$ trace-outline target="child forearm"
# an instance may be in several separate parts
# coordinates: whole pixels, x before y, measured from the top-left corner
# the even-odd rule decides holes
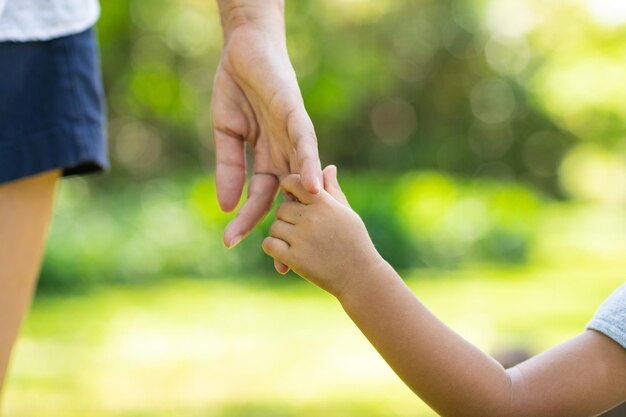
[[[593,416],[618,404],[626,395],[626,353],[621,346],[599,333],[588,331],[507,371],[493,359],[466,341],[431,314],[420,302],[391,267],[384,262],[369,272],[347,281],[351,284],[339,294],[338,298],[346,312],[401,379],[424,401],[442,416],[495,416],[500,417],[535,416]]]
[[[508,416],[511,381],[507,373],[500,364],[467,342],[432,315],[419,301],[390,266],[384,263],[370,274],[351,281],[351,285],[342,292],[339,299],[344,309],[387,362],[407,385],[430,406],[443,416]]]
[[[324,170],[325,190],[314,196],[305,191],[298,176],[289,176],[281,182],[283,189],[294,195],[300,202],[284,202],[276,211],[277,217],[263,246],[266,252],[304,277],[337,297],[347,313],[388,363],[413,391],[442,416],[518,417],[592,416],[618,404],[626,398],[626,350],[612,339],[590,330],[509,370],[505,370],[497,362],[463,339],[431,314],[412,293],[396,273],[379,255],[369,237],[362,221],[350,208],[331,170]]]

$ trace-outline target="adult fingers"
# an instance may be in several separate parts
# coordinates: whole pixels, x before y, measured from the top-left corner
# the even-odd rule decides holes
[[[297,174],[292,174],[282,179],[280,185],[283,190],[287,192],[292,194],[297,200],[304,204],[310,204],[314,202],[318,197],[318,195],[314,195],[305,189],[303,183],[302,185],[301,176]]]
[[[218,200],[221,209],[226,212],[234,210],[240,200],[246,177],[246,168],[244,142],[241,138],[235,137],[217,129],[214,132],[214,136],[216,151],[216,184]]]
[[[302,204],[294,201],[288,201],[282,203],[276,208],[275,213],[275,217],[288,223],[292,224],[296,224],[302,216],[304,207]]]
[[[287,129],[290,140],[296,151],[300,172],[305,189],[312,194],[320,193],[322,186],[321,166],[318,153],[317,140],[313,124],[305,109],[303,103],[298,108],[290,113],[287,123]]]
[[[255,174],[251,177],[248,192],[248,197],[246,201],[240,209],[236,217],[229,224],[226,228],[224,235],[224,242],[227,247],[231,248],[241,241],[262,219],[268,213],[272,206],[277,194],[279,185],[278,180],[274,175],[268,174]]]
[[[323,170],[324,186],[325,190],[336,200],[345,206],[350,207],[350,205],[338,182],[337,175],[337,167],[333,165],[329,165]]]
[[[262,247],[265,253],[281,263],[286,264],[289,257],[289,245],[285,242],[279,239],[270,236],[270,237],[265,238],[262,244]]]

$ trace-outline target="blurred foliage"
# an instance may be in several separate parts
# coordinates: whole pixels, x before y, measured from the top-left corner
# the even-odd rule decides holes
[[[546,2],[539,0],[345,0],[339,1],[286,1],[288,45],[308,109],[316,125],[323,161],[355,170],[403,171],[417,169],[441,170],[466,175],[521,180],[554,195],[586,196],[585,190],[570,183],[580,181],[570,169],[560,170],[562,159],[574,149],[582,161],[593,160],[595,146],[616,154],[619,169],[608,172],[626,190],[626,104],[626,73],[621,70],[626,64],[626,17],[620,2],[589,0],[577,2]],[[104,3],[100,29],[105,80],[110,104],[110,136],[116,176],[146,178],[162,171],[213,166],[209,108],[212,79],[221,48],[221,35],[215,2],[202,0],[130,0]]]
[[[233,281],[230,274],[209,282],[179,278],[153,285],[108,287],[85,295],[44,296],[37,299],[16,350],[5,397],[5,415],[13,417],[141,417],[192,416],[213,417],[410,417],[435,416],[398,378],[371,347],[332,297],[312,285],[286,285],[296,277],[250,277],[247,282]],[[603,299],[622,282],[624,264],[580,263],[556,268],[472,269],[448,272],[423,271],[406,275],[409,286],[436,315],[481,349],[492,353],[521,346],[534,354],[578,334]]]
[[[161,276],[182,275],[211,276],[257,272],[271,272],[272,264],[259,248],[273,218],[272,214],[235,249],[230,251],[224,248],[221,237],[230,216],[221,212],[217,204],[215,185],[212,177],[198,179],[184,178],[152,179],[141,186],[117,186],[121,191],[113,195],[92,193],[84,180],[80,178],[64,181],[59,198],[58,210],[40,283],[42,289],[63,289],[78,288],[98,282],[134,282]],[[526,260],[535,224],[535,219],[541,203],[539,197],[523,187],[499,181],[456,180],[444,174],[432,172],[411,174],[398,178],[390,176],[347,176],[343,183],[353,208],[361,215],[378,249],[397,269],[427,266],[449,268],[473,262],[487,261],[518,263]]]
[[[352,175],[340,173],[340,181],[352,206],[362,217],[380,253],[397,269],[427,267],[447,269],[486,263],[521,264],[530,259],[546,261],[570,262],[579,258],[610,260],[621,259],[626,251],[626,217],[622,208],[552,201],[523,186],[500,180],[460,179],[435,171],[404,174],[400,176],[386,174]],[[217,203],[213,178],[191,175],[187,177],[153,178],[140,186],[109,180],[119,191],[112,194],[91,191],[84,178],[68,179],[62,183],[58,203],[58,209],[40,282],[40,288],[50,290],[83,289],[95,283],[139,282],[154,278],[181,275],[202,277],[235,276],[272,272],[272,263],[259,248],[273,218],[272,213],[236,249],[228,250],[222,244],[222,232],[232,215],[221,213]]]
[[[407,276],[409,284],[438,317],[485,351],[522,346],[535,353],[577,334],[610,291],[623,282],[626,222],[626,3],[618,0],[545,1],[541,0],[286,0],[288,45],[307,107],[316,126],[323,163],[339,164],[340,180],[353,207],[362,216],[380,253]],[[223,42],[214,0],[121,0],[102,2],[103,14],[99,27],[108,102],[112,172],[107,177],[63,180],[40,287],[54,291],[87,290],[97,283],[135,283],[160,278],[159,285],[111,285],[83,296],[40,292],[18,348],[6,398],[8,416],[305,416],[432,416],[388,368],[331,298],[291,277],[278,277],[259,247],[272,215],[233,251],[222,247],[222,232],[232,215],[219,212],[211,170],[214,158],[209,113],[212,80]],[[211,281],[185,280],[180,277],[214,277]]]
[[[626,76],[626,12],[619,1],[599,0],[554,3],[537,0],[380,0],[304,1],[286,1],[288,44],[306,104],[316,125],[323,164],[334,162],[351,173],[343,181],[354,208],[362,215],[380,252],[397,268],[452,267],[488,262],[520,264],[531,258],[563,258],[568,252],[611,258],[624,244],[624,208],[626,204]],[[271,270],[271,262],[258,250],[271,216],[234,251],[225,251],[220,236],[230,216],[218,211],[212,179],[207,176],[214,159],[209,112],[212,80],[221,49],[221,33],[215,2],[203,0],[128,0],[104,3],[100,31],[104,76],[109,103],[112,173],[96,180],[75,179],[65,182],[40,285],[45,288],[74,288],[100,281],[138,281],[165,274],[211,276]],[[606,243],[584,225],[602,230]],[[554,203],[569,197],[570,203]]]

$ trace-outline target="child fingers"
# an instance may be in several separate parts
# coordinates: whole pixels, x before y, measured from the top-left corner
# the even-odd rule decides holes
[[[293,235],[294,229],[293,231],[294,225],[281,220],[276,220],[271,226],[269,232],[270,236],[281,240],[289,244],[290,241]]]
[[[290,269],[288,266],[279,261],[275,259],[274,260],[274,266],[276,270],[279,274],[284,275],[288,273]]]
[[[276,208],[275,213],[276,218],[295,225],[302,216],[304,207],[301,203],[293,202],[283,202]]]
[[[317,196],[312,194],[304,188],[301,180],[301,176],[297,174],[292,174],[282,179],[281,184],[281,188],[285,191],[290,193],[301,202],[304,204],[310,204],[314,202]]]
[[[286,191],[282,190],[284,191],[281,191],[282,196],[284,201],[297,201],[295,197],[290,193]]]
[[[289,245],[284,241],[271,236],[266,238],[265,238],[262,244],[262,247],[265,253],[279,262],[283,264],[288,265],[287,260],[289,253]]]
[[[349,203],[338,182],[337,177],[337,167],[333,165],[329,165],[323,170],[324,186],[326,191],[336,200],[345,206],[350,207]]]

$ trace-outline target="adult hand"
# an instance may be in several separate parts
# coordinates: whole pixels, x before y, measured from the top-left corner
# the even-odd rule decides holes
[[[255,227],[271,208],[277,195],[280,179],[292,173],[301,173],[306,191],[316,195],[321,189],[321,169],[313,125],[305,109],[295,74],[288,56],[285,39],[282,1],[267,2],[260,6],[256,0],[234,2],[223,0],[219,2],[224,31],[225,45],[215,79],[212,102],[212,117],[217,160],[216,171],[217,193],[220,206],[226,212],[234,210],[239,202],[246,179],[246,143],[254,148],[253,167],[248,189],[248,197],[235,218],[227,227],[224,234],[224,242],[227,247],[233,247]],[[276,265],[280,272],[286,271],[285,265]]]

